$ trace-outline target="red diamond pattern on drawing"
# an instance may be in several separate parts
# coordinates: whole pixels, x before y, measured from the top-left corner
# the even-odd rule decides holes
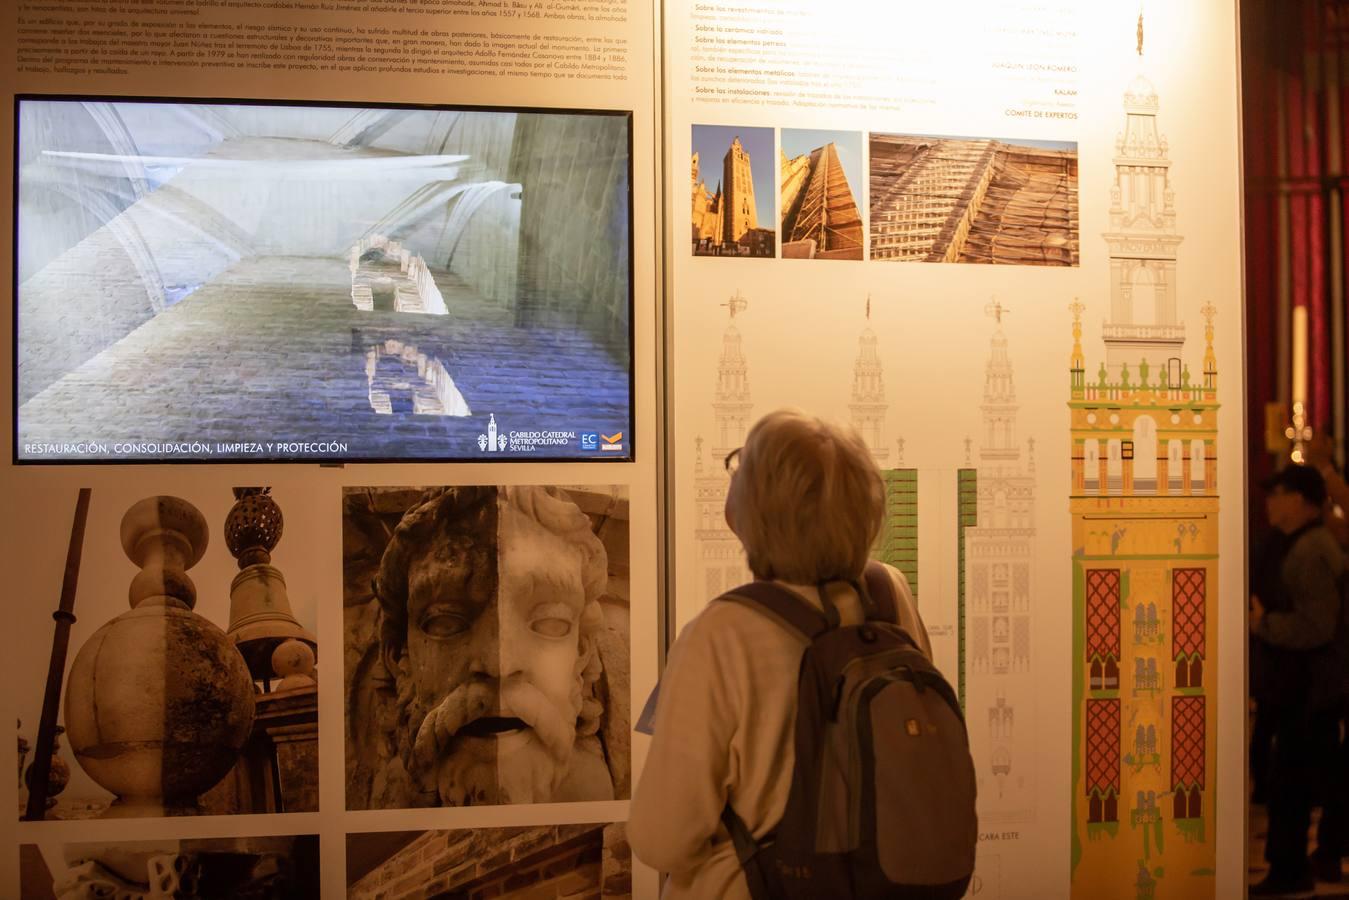
[[[1113,656],[1117,661],[1120,657],[1120,624],[1121,620],[1120,601],[1120,571],[1116,569],[1091,569],[1086,571],[1086,657],[1088,661],[1095,657],[1103,658]]]
[[[1116,699],[1088,699],[1086,703],[1086,794],[1090,795],[1095,789],[1103,793],[1112,788],[1118,795],[1121,782],[1120,766],[1121,754],[1121,741],[1120,732],[1121,722],[1120,701]]]
[[[1196,786],[1205,788],[1205,696],[1191,697],[1174,697],[1172,703],[1172,790]]]
[[[1206,573],[1204,569],[1192,568],[1173,570],[1173,644],[1172,659],[1197,654],[1202,658],[1205,652]]]

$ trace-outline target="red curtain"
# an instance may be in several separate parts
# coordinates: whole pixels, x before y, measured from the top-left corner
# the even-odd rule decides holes
[[[1349,137],[1349,0],[1243,0],[1241,9],[1243,158],[1245,181],[1245,223],[1248,421],[1248,448],[1253,502],[1259,499],[1258,483],[1274,470],[1277,457],[1266,450],[1266,405],[1277,401],[1292,409],[1292,309],[1306,308],[1308,326],[1308,416],[1314,430],[1333,433],[1343,454],[1346,427],[1345,348],[1349,335],[1345,328],[1346,258],[1349,253],[1349,205],[1345,202]],[[1256,508],[1251,522],[1260,523],[1264,514]]]

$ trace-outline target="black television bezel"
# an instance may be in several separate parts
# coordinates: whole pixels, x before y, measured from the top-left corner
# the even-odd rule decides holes
[[[637,462],[635,434],[636,414],[635,270],[634,111],[630,109],[415,103],[382,101],[302,100],[267,98],[194,97],[142,95],[15,92],[13,98],[11,256],[11,464],[16,467],[49,466],[196,465],[317,465],[325,467],[372,464],[461,464],[475,466],[487,464],[617,464]],[[20,456],[18,384],[19,338],[19,307],[20,109],[23,101],[38,101],[344,108],[599,116],[623,118],[626,124],[627,144],[626,199],[627,203],[628,345],[628,413],[626,449],[622,454],[588,457],[541,457],[535,454],[505,454],[498,456],[395,457],[325,456],[245,457],[222,459],[171,457],[33,459]]]

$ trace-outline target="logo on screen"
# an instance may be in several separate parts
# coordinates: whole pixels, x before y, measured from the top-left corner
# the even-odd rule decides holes
[[[580,443],[582,451],[594,451],[598,450],[599,442],[599,434],[595,432],[583,432],[580,436]]]
[[[507,437],[505,433],[499,433],[494,413],[489,415],[489,421],[486,433],[480,433],[477,440],[480,451],[493,452],[505,451],[507,443]]]
[[[601,449],[604,451],[622,451],[622,444],[623,432],[620,431],[612,435],[599,434],[599,437],[603,443]]]

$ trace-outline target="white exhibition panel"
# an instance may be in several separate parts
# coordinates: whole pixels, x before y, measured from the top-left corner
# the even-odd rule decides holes
[[[961,5],[747,0],[359,4],[336,0],[322,15],[354,35],[416,23],[407,53],[462,58],[419,73],[400,61],[281,69],[250,62],[228,67],[34,65],[7,78],[15,92],[631,110],[634,463],[555,463],[25,467],[4,463],[5,541],[12,604],[3,710],[34,735],[76,490],[93,488],[93,508],[70,660],[97,626],[121,611],[135,567],[118,553],[116,525],[131,502],[157,493],[183,496],[204,510],[214,542],[235,485],[270,485],[288,520],[274,563],[285,573],[294,612],[319,638],[319,813],[6,823],[0,830],[0,895],[17,895],[20,844],[42,844],[54,860],[68,844],[318,834],[324,897],[346,896],[347,834],[622,822],[627,800],[348,811],[344,591],[344,488],[553,484],[626,502],[631,714],[656,684],[665,621],[672,638],[714,595],[745,577],[742,554],[720,518],[726,480],[721,460],[759,415],[787,405],[860,426],[886,476],[892,504],[880,552],[910,573],[939,664],[961,688],[981,779],[981,844],[972,898],[1237,896],[1243,883],[1244,429],[1236,20],[1234,4],[973,2]],[[1081,577],[1136,565],[1138,585],[1163,573],[1202,571],[1218,589],[1203,595],[1204,690],[1175,688],[1171,636],[1142,652],[1126,587],[1115,628],[1115,688],[1091,681]],[[1172,702],[1207,697],[1201,816],[1173,822]],[[1090,806],[1087,708],[1125,710],[1103,766],[1116,768],[1114,821]],[[317,11],[281,3],[202,6],[195,21],[308,30]],[[233,562],[218,545],[194,572],[202,614],[224,628]],[[1154,718],[1164,749],[1134,770],[1133,715]],[[1204,521],[1202,537],[1159,533],[1171,495]],[[1145,357],[1158,391],[1124,405],[1119,390]],[[1204,397],[1206,316],[1211,314],[1217,388]],[[633,861],[632,896],[657,897],[657,875]],[[1074,395],[1074,315],[1079,315],[1085,382]],[[69,1],[62,15],[105,28],[107,17]],[[1128,446],[1158,446],[1153,466],[1124,463]],[[1158,427],[1110,423],[1113,402]],[[646,737],[632,735],[630,775],[640,777]],[[536,53],[539,72],[503,60],[519,52]],[[91,784],[66,748],[74,790]],[[13,108],[0,124],[0,146],[13,143]],[[0,38],[6,60],[24,46],[12,32]],[[12,782],[0,796],[14,810],[21,794]],[[1206,422],[1161,418],[1173,406]],[[3,346],[13,353],[13,319],[5,317]],[[161,10],[146,35],[176,20]],[[1177,594],[1160,605],[1166,631]],[[1147,657],[1163,681],[1151,687]]]

